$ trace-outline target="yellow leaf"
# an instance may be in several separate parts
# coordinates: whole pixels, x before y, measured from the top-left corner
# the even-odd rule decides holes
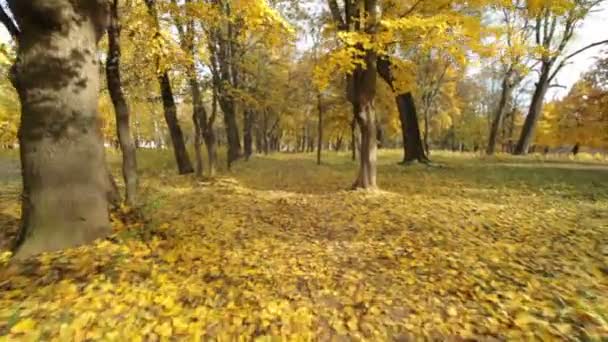
[[[171,324],[169,322],[165,322],[161,325],[157,325],[154,329],[154,332],[158,334],[159,336],[164,337],[169,337],[172,335],[173,331]]]
[[[35,329],[37,322],[30,318],[27,318],[20,321],[11,328],[10,332],[14,334],[24,333],[29,332]]]

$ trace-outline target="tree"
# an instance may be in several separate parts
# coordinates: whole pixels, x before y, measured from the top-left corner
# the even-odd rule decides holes
[[[201,177],[203,172],[203,164],[201,148],[201,139],[206,132],[208,149],[215,150],[215,139],[210,138],[208,130],[213,130],[213,127],[207,127],[208,123],[208,116],[203,101],[201,86],[196,68],[196,64],[197,58],[195,40],[196,35],[194,21],[188,10],[191,4],[191,0],[186,0],[184,4],[186,13],[173,13],[175,25],[177,29],[181,48],[187,56],[186,67],[186,72],[192,100],[192,119],[194,127],[194,144],[196,164],[196,173],[197,177]],[[210,167],[210,171],[215,163],[215,152],[208,153]],[[176,0],[171,1],[177,12],[179,8]]]
[[[97,104],[99,89],[99,66],[96,53],[97,43],[106,30],[109,17],[109,10],[107,1],[78,1],[58,0],[51,3],[40,0],[27,1],[10,1],[9,6],[15,18],[17,25],[4,13],[3,22],[15,36],[18,44],[17,61],[13,70],[13,81],[21,103],[21,121],[19,136],[23,183],[22,204],[22,229],[17,244],[16,256],[21,258],[45,251],[56,250],[89,242],[110,232],[107,192],[110,186],[107,175],[104,147],[97,115]]]
[[[396,95],[395,100],[399,113],[399,120],[401,124],[401,128],[404,154],[402,162],[405,164],[416,160],[423,163],[427,163],[429,161],[422,143],[417,114],[415,105],[414,98],[411,92],[405,92],[400,94]],[[378,71],[380,75],[391,88],[395,92],[394,77],[391,70],[391,61],[385,58],[378,61]]]
[[[500,128],[503,124],[504,118],[508,110],[508,106],[511,102],[514,89],[519,85],[526,75],[529,70],[528,60],[531,48],[527,45],[533,28],[524,10],[525,7],[523,1],[516,0],[507,3],[500,9],[501,15],[503,33],[496,45],[499,51],[500,71],[500,95],[492,121],[486,151],[488,155],[494,154],[499,133]]]
[[[569,2],[533,1],[528,2],[528,10],[535,21],[534,32],[536,49],[539,56],[540,67],[539,72],[539,77],[535,85],[533,95],[523,127],[514,154],[526,154],[533,139],[538,121],[541,114],[545,95],[557,75],[572,58],[584,51],[603,44],[607,44],[608,40],[599,41],[588,45],[567,55],[567,49],[578,26],[603,0],[578,0]]]
[[[358,62],[350,66],[347,78],[347,98],[352,105],[354,120],[359,128],[361,138],[359,168],[357,177],[352,188],[376,189],[376,157],[377,152],[375,99],[376,91],[377,53],[368,39],[366,44],[355,39],[348,40],[348,36],[356,37],[368,35],[372,37],[377,30],[378,20],[378,0],[366,0],[353,2],[346,0],[342,9],[338,5],[335,0],[327,0],[335,24],[343,34],[347,47],[346,53],[359,55]]]
[[[542,119],[540,120],[537,141],[541,144],[549,146],[561,146],[566,144],[575,147],[577,152],[579,146],[602,148],[608,147],[608,85],[604,82],[607,69],[605,58],[598,60],[591,70],[585,73],[564,98],[550,102],[545,106]]]
[[[120,40],[121,28],[119,14],[119,0],[112,0],[110,7],[110,23],[108,29],[108,51],[106,65],[106,73],[108,89],[111,97],[114,108],[116,120],[116,130],[122,154],[122,171],[125,184],[126,200],[126,204],[133,207],[137,202],[137,185],[138,181],[135,143],[131,134],[130,125],[130,110],[123,92],[120,68],[121,47]]]
[[[164,44],[158,20],[158,15],[156,5],[156,0],[145,0],[146,5],[153,23],[153,27],[155,31],[154,38],[155,42],[159,45],[156,52],[155,50],[156,69],[158,73],[157,77],[160,88],[165,118],[170,134],[179,174],[186,174],[195,172],[190,161],[185,145],[183,134],[177,118],[177,108],[174,97],[168,70],[168,66],[164,65],[161,60],[161,46]]]

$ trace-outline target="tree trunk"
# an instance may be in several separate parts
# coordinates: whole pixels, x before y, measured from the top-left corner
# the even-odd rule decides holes
[[[203,136],[207,150],[208,160],[209,177],[214,177],[216,172],[217,156],[217,141],[214,129],[213,128],[214,123],[217,116],[217,105],[218,107],[216,90],[215,87],[213,93],[212,110],[211,117],[209,118],[207,123],[204,127],[203,132]]]
[[[424,149],[427,156],[430,155],[429,144],[429,116],[429,111],[428,107],[424,109],[424,128],[425,128],[423,137]]]
[[[502,125],[504,114],[507,107],[508,100],[510,99],[511,95],[512,88],[509,82],[510,75],[507,74],[504,78],[502,82],[501,98],[500,98],[496,112],[491,125],[489,138],[488,145],[486,151],[487,155],[494,155],[496,143],[499,130]]]
[[[349,92],[349,98],[355,110],[355,118],[360,129],[361,135],[361,140],[359,172],[352,188],[373,189],[377,188],[376,179],[376,169],[377,149],[375,104],[377,81],[377,53],[372,49],[366,49],[362,46],[358,44],[358,49],[364,53],[365,67],[359,65],[350,79],[352,84],[348,86]],[[377,28],[377,0],[365,0],[363,5],[367,16],[364,29],[367,33],[374,34]]]
[[[161,92],[165,119],[168,126],[176,160],[179,174],[186,174],[194,172],[185,145],[183,134],[178,122],[177,115],[177,108],[175,102],[168,73],[165,69],[158,77],[158,80]],[[149,14],[155,22],[157,31],[160,30],[158,23],[158,15],[156,9],[156,0],[145,0],[145,3],[148,9]]]
[[[537,124],[542,111],[544,98],[549,86],[549,75],[551,67],[552,66],[543,64],[543,68],[541,70],[541,76],[536,86],[528,112],[522,129],[521,134],[515,149],[514,154],[519,155],[523,155],[527,154],[531,143],[534,136]]]
[[[420,132],[413,95],[409,92],[398,95],[396,98],[397,105],[399,110],[399,117],[401,123],[404,153],[403,163],[407,163],[416,160],[420,162],[426,163],[429,161],[422,143],[420,136]]]
[[[317,164],[320,165],[321,163],[321,157],[323,141],[323,110],[321,94],[319,92],[317,95],[318,124],[317,131]]]
[[[399,113],[399,117],[401,125],[404,154],[403,163],[408,163],[417,160],[425,163],[429,162],[428,158],[423,147],[414,99],[410,91],[397,95],[395,99]],[[392,73],[390,60],[386,58],[380,58],[377,63],[378,73],[395,92],[394,83],[394,78]]]
[[[357,123],[354,117],[351,123],[351,157],[352,161],[356,161],[357,159],[357,150],[359,145],[357,142],[357,135],[356,133]]]
[[[244,127],[243,125],[244,130],[243,134],[244,144],[244,148],[245,160],[249,160],[253,152],[253,127],[254,115],[253,111],[249,110],[245,110],[244,115]]]
[[[174,99],[169,77],[167,72],[163,72],[161,76],[159,76],[159,82],[161,90],[164,113],[165,120],[169,129],[172,144],[179,174],[186,174],[194,172],[191,162],[188,155],[184,141],[183,134],[178,122],[177,115],[177,108]]]
[[[376,188],[376,169],[377,147],[375,115],[373,103],[369,102],[362,106],[359,112],[358,123],[361,135],[359,173],[353,185],[353,188],[372,189]]]
[[[202,133],[200,121],[196,112],[193,112],[192,118],[194,129],[194,140],[193,142],[195,154],[195,176],[199,178],[203,176],[203,169],[202,146]]]
[[[105,3],[92,1],[76,3],[70,0],[56,0],[50,4],[43,0],[11,1],[9,4],[21,31],[18,40],[17,62],[14,69],[13,82],[18,92],[21,104],[21,120],[19,136],[23,186],[22,201],[22,229],[17,243],[16,258],[23,258],[42,252],[62,249],[90,242],[111,232],[110,226],[107,194],[110,186],[105,158],[105,153],[97,111],[100,78],[97,52],[97,42],[106,29],[109,11]]]
[[[118,0],[113,0],[111,6],[110,25],[108,29],[108,54],[106,64],[106,75],[108,88],[115,112],[116,122],[116,128],[120,147],[122,154],[122,172],[125,184],[126,204],[130,206],[135,206],[137,202],[137,188],[138,184],[137,173],[136,150],[134,140],[131,134],[129,121],[130,119],[130,110],[125,98],[122,88],[120,69],[120,58],[121,54],[120,39],[120,34],[121,30],[118,12]]]
[[[238,129],[235,110],[233,100],[220,100],[220,103],[225,103],[222,106],[222,110],[224,114],[224,120],[227,138],[228,151],[227,154],[227,163],[229,170],[232,164],[232,163],[239,159],[241,155],[241,150],[240,139]]]

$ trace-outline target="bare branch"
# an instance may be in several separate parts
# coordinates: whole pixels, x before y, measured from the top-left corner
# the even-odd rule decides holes
[[[348,29],[347,25],[340,12],[340,9],[336,0],[328,0],[328,4],[332,15],[337,25],[340,30],[344,30]]]
[[[585,46],[566,56],[558,65],[551,75],[549,79],[550,81],[553,80],[558,73],[564,66],[568,64],[568,62],[570,59],[587,50],[601,45],[608,44],[608,39],[600,41],[599,41]]]
[[[10,17],[2,6],[0,6],[0,22],[4,25],[11,36],[16,40],[20,34],[21,33],[19,29],[16,25],[15,23]]]

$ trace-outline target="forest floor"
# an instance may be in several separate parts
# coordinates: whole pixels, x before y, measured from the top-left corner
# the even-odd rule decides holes
[[[125,208],[114,214],[115,236],[91,245],[44,255],[28,261],[0,266],[0,341],[101,339],[121,341],[220,340],[300,341],[315,340],[460,340],[465,337],[480,340],[607,340],[608,329],[608,166],[600,163],[585,164],[561,160],[551,162],[526,158],[499,157],[483,160],[473,155],[438,153],[432,157],[441,167],[398,166],[399,151],[381,151],[378,172],[379,192],[344,191],[354,178],[356,167],[347,154],[330,154],[322,166],[315,166],[313,154],[278,154],[238,163],[230,173],[223,171],[217,179],[200,181],[175,175],[169,153],[140,152],[142,207],[139,216]],[[19,205],[18,172],[0,172],[0,237],[16,230]]]

